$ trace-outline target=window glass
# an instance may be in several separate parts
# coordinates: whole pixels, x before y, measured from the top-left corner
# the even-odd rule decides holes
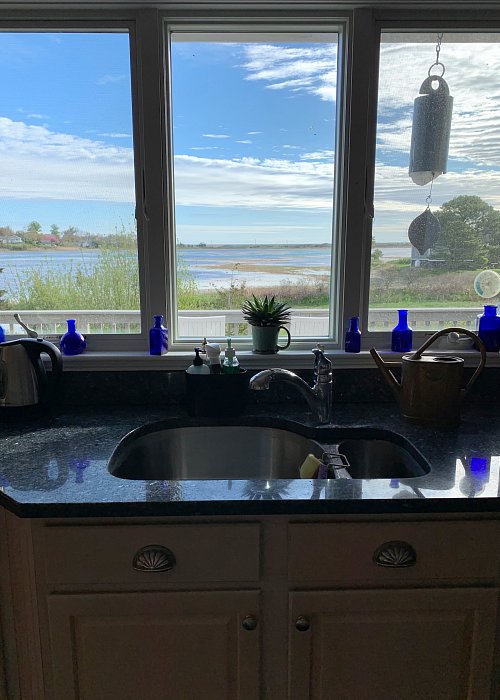
[[[338,34],[217,35],[172,33],[171,57],[176,233],[178,335],[187,337],[246,336],[250,333],[239,311],[244,300],[255,296],[274,295],[292,307],[291,336],[328,336],[331,274]]]
[[[134,211],[135,207],[129,38],[127,33],[80,33],[59,31],[55,32],[0,32],[1,93],[0,122],[0,252],[1,322],[7,331],[24,332],[12,324],[14,311],[20,311],[23,319],[46,333],[64,332],[67,318],[77,318],[77,329],[85,333],[140,332],[137,245]]]
[[[409,308],[409,324],[415,330],[436,330],[453,324],[474,329],[475,317],[485,303],[497,304],[500,290],[500,139],[500,113],[499,100],[500,38],[497,33],[450,32],[443,30],[442,35],[426,33],[383,33],[381,43],[376,156],[375,196],[369,318],[369,330],[389,330],[397,323],[397,308]],[[446,82],[453,100],[447,169],[441,175],[435,137],[443,126],[442,115],[422,119],[419,106],[414,117],[414,99],[427,100],[442,88],[434,79],[433,93],[418,93],[428,75],[443,75]],[[412,152],[418,156],[431,144],[430,162],[436,168],[435,177],[425,184],[416,184],[408,174],[413,123],[415,139]],[[411,224],[421,214],[428,218],[427,206],[439,225],[424,223],[427,219]],[[414,242],[420,242],[420,250],[409,241],[409,228]],[[419,141],[416,136],[417,126],[422,129]]]

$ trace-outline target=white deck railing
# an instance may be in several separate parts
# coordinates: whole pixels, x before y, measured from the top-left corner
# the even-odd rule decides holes
[[[136,310],[90,310],[70,311],[60,310],[32,311],[18,311],[22,319],[41,334],[49,335],[60,334],[66,332],[66,319],[72,318],[76,319],[78,330],[83,333],[138,333],[140,329],[140,312]],[[231,310],[189,311],[180,311],[179,334],[188,337],[202,337],[209,334],[209,328],[221,328],[220,316],[225,316],[225,330],[221,336],[244,337],[249,335],[248,326],[244,319],[240,310]],[[419,308],[409,310],[409,322],[414,331],[431,330],[457,325],[474,331],[476,317],[483,307],[463,308]],[[328,335],[328,316],[325,309],[293,309],[290,327],[293,337],[320,337]],[[392,309],[374,309],[370,311],[368,327],[370,331],[390,331],[397,322],[397,309]],[[13,316],[14,311],[0,310],[0,323],[7,334],[24,334],[23,330],[16,322]]]

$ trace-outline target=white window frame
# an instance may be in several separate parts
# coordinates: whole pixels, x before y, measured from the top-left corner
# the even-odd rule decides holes
[[[451,9],[435,9],[426,11],[424,16],[417,9],[397,10],[374,10],[373,17],[365,40],[372,50],[372,59],[369,66],[368,75],[370,96],[367,112],[369,116],[365,125],[368,136],[368,146],[365,165],[366,179],[366,193],[365,218],[362,239],[363,251],[360,276],[362,281],[359,298],[359,313],[362,332],[362,347],[367,348],[374,346],[388,350],[391,344],[390,331],[368,331],[372,228],[374,205],[377,109],[378,103],[378,79],[381,37],[384,32],[398,31],[403,32],[435,32],[442,31],[487,32],[497,32],[500,39],[500,15],[499,11],[486,13],[480,10],[466,11],[457,8],[458,3]],[[413,332],[413,348],[417,349],[424,341],[439,329],[425,331],[419,330]],[[454,352],[454,354],[462,355],[470,364],[474,364],[475,351]],[[500,365],[500,357],[489,356],[488,365]],[[343,321],[347,329],[348,314]],[[484,303],[478,298],[478,308]],[[346,256],[349,262],[353,262],[352,257]],[[397,315],[395,311],[394,318],[396,325]],[[500,9],[500,3],[495,3],[496,7]]]
[[[334,191],[332,205],[333,210],[331,270],[339,270],[343,267],[342,262],[341,223],[343,216],[343,206],[341,193],[343,177],[337,175],[344,170],[339,165],[343,159],[343,142],[342,137],[345,121],[345,101],[342,97],[346,80],[346,63],[343,53],[349,26],[349,14],[338,16],[330,13],[321,20],[315,15],[303,14],[300,22],[292,22],[289,17],[283,17],[258,20],[252,16],[236,21],[230,18],[223,22],[220,17],[211,22],[187,22],[180,17],[177,21],[168,14],[161,16],[164,23],[164,39],[163,46],[164,54],[167,58],[165,90],[166,122],[169,126],[167,137],[167,181],[171,184],[167,193],[167,209],[172,213],[168,221],[169,227],[166,237],[170,247],[170,298],[175,309],[176,296],[175,281],[176,271],[175,267],[176,255],[175,246],[174,195],[173,188],[174,174],[173,170],[172,125],[168,120],[172,113],[170,94],[170,68],[169,63],[171,36],[178,31],[192,34],[251,35],[278,33],[283,35],[304,33],[335,34],[339,36],[338,53],[335,152],[336,150]],[[341,285],[341,274],[331,275],[330,286],[330,305],[328,311],[330,320],[328,337],[320,339],[330,347],[339,347],[341,334],[338,329],[341,324],[340,309]],[[310,350],[312,339],[301,338],[297,340],[292,338],[291,352]],[[192,350],[194,339],[186,340],[181,338],[173,346],[175,350]],[[251,350],[251,338],[238,338],[234,341],[240,349]],[[170,307],[167,316],[169,328],[173,328],[175,337],[177,318]]]
[[[423,19],[421,9],[408,7],[408,2],[400,3],[407,10],[377,9],[382,3],[372,0],[371,7],[357,8],[355,0],[342,3],[342,11],[330,3],[317,2],[306,8],[292,1],[271,3],[258,10],[239,2],[220,10],[181,1],[170,7],[152,4],[136,10],[117,0],[104,11],[96,9],[75,9],[76,3],[66,2],[56,10],[22,10],[22,3],[13,1],[10,9],[0,10],[0,31],[12,29],[30,31],[55,29],[81,31],[127,30],[130,35],[138,245],[141,297],[141,333],[136,335],[89,335],[88,353],[65,360],[71,369],[92,369],[183,368],[186,364],[186,351],[191,349],[193,341],[175,344],[167,356],[156,358],[148,356],[148,333],[153,313],[163,313],[172,328],[172,307],[167,301],[175,296],[175,276],[166,272],[174,269],[175,227],[173,201],[171,118],[167,105],[169,70],[166,38],[169,32],[184,29],[204,31],[226,30],[270,31],[273,26],[285,32],[315,27],[320,31],[341,28],[339,44],[339,96],[337,107],[335,223],[340,233],[334,251],[335,288],[332,298],[339,329],[331,329],[331,337],[323,341],[340,366],[351,367],[374,366],[366,351],[359,355],[343,354],[343,340],[350,316],[360,315],[363,347],[389,347],[390,333],[367,333],[371,249],[379,46],[381,31],[446,28],[490,31],[500,25],[500,11],[481,12],[460,9],[460,0],[451,3],[444,0],[445,10],[427,9]],[[312,339],[300,339],[285,353],[268,358],[244,352],[245,365],[261,367],[272,364],[293,367],[310,367]],[[430,333],[414,333],[414,347],[418,345]]]

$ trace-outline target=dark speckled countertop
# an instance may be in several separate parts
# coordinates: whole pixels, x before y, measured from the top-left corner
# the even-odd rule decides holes
[[[330,480],[276,480],[263,483],[249,480],[147,481],[121,479],[111,475],[107,468],[109,457],[120,439],[131,430],[146,423],[168,419],[186,420],[185,414],[174,406],[148,408],[136,406],[85,409],[23,421],[4,422],[0,435],[2,446],[0,462],[0,504],[21,517],[143,516],[372,513],[489,512],[499,511],[500,437],[500,406],[471,405],[464,409],[461,427],[454,431],[443,431],[406,424],[399,416],[395,404],[359,403],[335,406],[333,426],[383,428],[405,436],[422,453],[431,465],[431,471],[426,475],[410,479]],[[307,423],[307,416],[289,405],[281,411],[275,406],[267,406],[259,417],[267,413],[271,421],[286,420],[288,428]],[[253,418],[244,417],[248,424]],[[328,426],[318,430],[328,431]]]

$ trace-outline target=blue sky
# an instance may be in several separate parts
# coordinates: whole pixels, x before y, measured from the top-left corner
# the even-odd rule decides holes
[[[174,33],[172,55],[177,239],[185,243],[261,243],[328,242],[330,238],[335,121],[336,38],[333,34],[313,43],[297,36],[284,43],[262,35],[259,41],[192,42]],[[109,233],[134,227],[134,197],[129,45],[127,34],[23,33],[0,33],[0,74],[3,80],[0,111],[0,223],[19,230],[36,218],[47,232],[54,222],[63,229],[71,224],[91,233]],[[500,209],[500,52],[496,42],[448,43],[445,33],[441,54],[454,103],[448,172],[434,183],[434,208],[458,194],[477,194]],[[434,42],[413,44],[409,35],[399,43],[389,42],[382,45],[381,61],[374,231],[377,241],[404,240],[409,222],[425,208],[426,189],[413,185],[407,171],[413,100],[434,58]]]

